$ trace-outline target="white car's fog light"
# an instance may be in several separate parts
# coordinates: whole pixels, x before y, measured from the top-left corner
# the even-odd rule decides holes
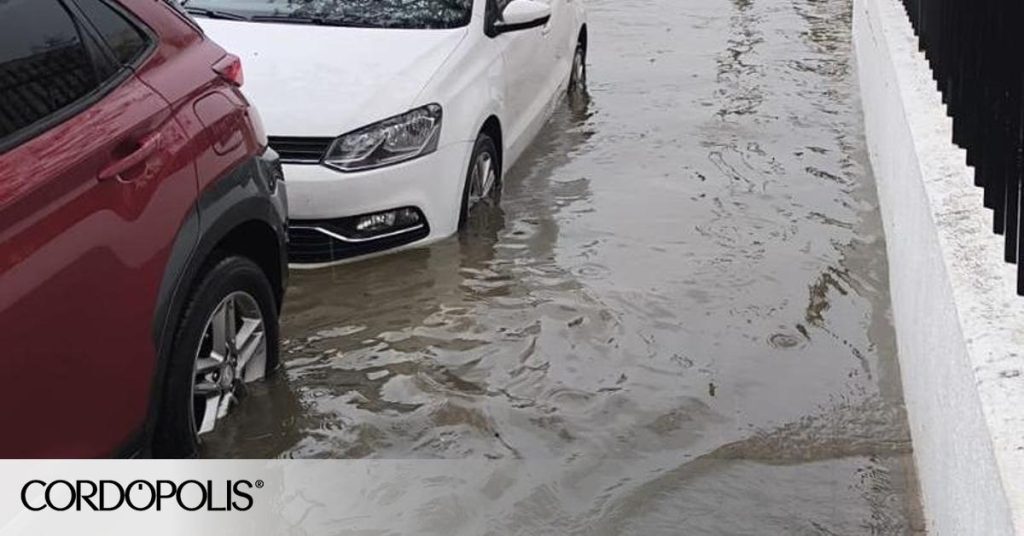
[[[365,233],[374,234],[395,229],[401,229],[413,226],[421,222],[421,217],[419,211],[409,208],[401,209],[378,213],[361,217],[356,225],[356,230],[361,233]]]
[[[364,232],[370,232],[387,229],[393,227],[396,219],[396,212],[393,211],[362,217],[359,221],[356,227],[357,231]]]

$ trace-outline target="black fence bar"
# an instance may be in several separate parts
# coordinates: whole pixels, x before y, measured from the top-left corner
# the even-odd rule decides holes
[[[993,210],[993,232],[1005,237],[1005,261],[1018,264],[1017,294],[1024,295],[1024,220],[1021,216],[1024,175],[1024,0],[902,0],[933,72],[935,81],[953,121],[953,142],[967,150],[967,163],[975,168],[975,185],[984,188],[984,206]]]

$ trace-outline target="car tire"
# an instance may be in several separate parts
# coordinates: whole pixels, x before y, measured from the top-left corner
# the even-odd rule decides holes
[[[478,206],[485,203],[494,206],[499,205],[502,187],[502,177],[499,151],[494,141],[487,133],[480,133],[475,143],[473,152],[467,170],[460,211],[459,228],[464,228],[471,211]]]
[[[224,410],[229,409],[245,396],[245,383],[263,378],[277,366],[279,347],[278,311],[271,284],[262,269],[250,259],[239,256],[221,256],[206,266],[205,274],[191,292],[190,299],[178,327],[166,373],[157,426],[154,435],[153,452],[156,457],[185,458],[198,456],[200,443],[200,428],[209,424],[208,417],[215,423]],[[219,353],[225,354],[219,363],[215,356]],[[225,350],[217,353],[215,346]]]
[[[583,42],[579,42],[576,47],[573,58],[567,92],[571,98],[577,98],[584,97],[587,92],[587,76],[586,57],[587,53],[586,46]]]

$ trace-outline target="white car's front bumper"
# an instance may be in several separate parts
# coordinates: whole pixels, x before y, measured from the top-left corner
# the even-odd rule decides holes
[[[426,245],[451,235],[457,230],[462,195],[469,158],[473,147],[473,143],[457,143],[442,147],[433,153],[404,163],[372,170],[344,173],[321,165],[287,164],[283,166],[289,194],[289,214],[292,228],[323,229],[333,221],[407,207],[419,209],[425,217],[427,232],[409,233],[405,238],[401,232],[375,239],[352,242],[328,238],[330,231],[324,234],[324,240],[338,243],[327,252],[322,242],[292,258],[299,266],[312,267],[347,262],[385,251]],[[306,237],[293,234],[291,250],[296,254],[310,242]]]

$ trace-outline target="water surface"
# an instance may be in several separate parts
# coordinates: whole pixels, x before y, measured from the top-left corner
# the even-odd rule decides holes
[[[516,494],[497,495],[501,514],[483,516],[482,525],[493,534],[902,534],[919,529],[907,431],[890,317],[884,239],[865,144],[851,48],[850,0],[590,0],[590,103],[560,107],[537,142],[507,178],[501,208],[475,214],[467,231],[433,247],[326,270],[293,273],[284,319],[284,371],[252,393],[243,410],[229,418],[206,450],[209,456],[242,457],[535,460],[550,469],[514,473]]]

